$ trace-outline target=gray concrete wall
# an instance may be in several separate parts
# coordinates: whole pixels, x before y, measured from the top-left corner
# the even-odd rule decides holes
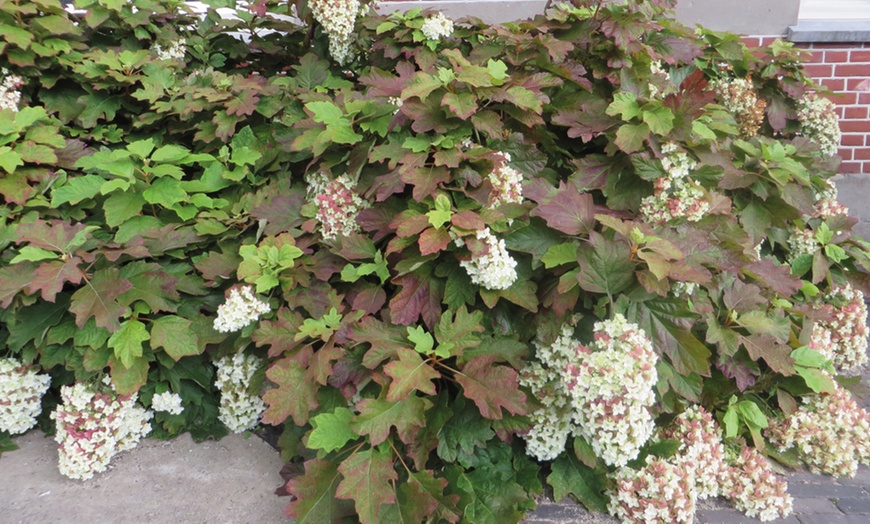
[[[800,0],[679,0],[676,11],[677,18],[691,26],[701,24],[714,30],[731,31],[746,35],[785,35],[789,25],[796,25],[800,6]],[[543,12],[547,0],[415,0],[411,1],[381,1],[377,9],[383,13],[414,8],[430,8],[442,11],[448,16],[454,19],[466,16],[475,16],[489,23],[495,23],[528,18]]]
[[[677,18],[690,26],[700,24],[713,30],[730,31],[746,35],[785,35],[789,26],[797,24],[800,7],[800,0],[679,0],[676,10]]]

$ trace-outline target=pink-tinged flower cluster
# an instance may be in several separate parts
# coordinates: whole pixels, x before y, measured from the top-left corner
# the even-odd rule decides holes
[[[609,512],[626,524],[638,523],[653,524],[693,523],[696,503],[696,494],[692,484],[692,475],[687,464],[678,464],[656,457],[649,456],[646,460],[646,464],[639,472],[628,468],[622,468],[616,472],[614,479],[616,487],[609,506]]]
[[[860,407],[850,393],[836,384],[833,392],[805,398],[798,410],[772,425],[765,433],[772,443],[782,451],[794,448],[813,473],[823,473],[838,477],[854,477],[858,464],[870,462],[870,414]]]
[[[616,315],[614,319],[596,323],[593,348],[577,345],[575,358],[565,367],[563,379],[571,397],[574,419],[578,433],[590,443],[596,455],[609,465],[621,467],[637,457],[640,449],[654,432],[655,426],[651,409],[655,399],[653,389],[657,380],[656,364],[657,356],[648,337],[637,325],[629,323],[622,315]]]
[[[186,53],[186,42],[183,40],[176,40],[167,45],[163,45],[156,43],[153,45],[152,50],[158,60],[165,60],[169,61],[184,60]]]
[[[224,304],[218,307],[217,316],[214,322],[214,329],[220,332],[232,332],[240,330],[249,324],[256,321],[260,316],[269,312],[270,308],[269,304],[259,299],[253,295],[251,286],[232,287]]]
[[[0,110],[7,109],[17,112],[21,96],[19,89],[23,84],[23,80],[20,76],[11,74],[5,67],[0,70]]]
[[[698,164],[684,151],[679,151],[677,146],[673,143],[667,143],[662,146],[663,157],[661,163],[666,175],[659,178],[654,182],[654,194],[644,198],[641,203],[641,211],[647,221],[654,223],[664,223],[672,220],[683,219],[690,221],[699,221],[709,210],[709,203],[705,198],[705,192],[698,183],[691,178],[690,173]]]
[[[562,378],[562,372],[573,360],[579,342],[573,338],[573,327],[569,324],[564,324],[558,337],[550,346],[535,342],[537,362],[530,363],[520,374],[520,384],[529,388],[532,394],[543,406],[529,415],[534,426],[522,436],[526,443],[526,453],[538,460],[545,461],[554,460],[565,448],[569,435],[576,430],[573,421],[571,397]]]
[[[329,53],[340,66],[348,63],[352,57],[351,44],[353,40],[355,21],[361,10],[360,0],[310,0],[308,4],[314,18],[321,25],[329,40]]]
[[[59,444],[59,470],[61,474],[74,479],[88,480],[95,474],[106,470],[111,460],[116,454],[133,448],[151,429],[150,420],[154,414],[137,405],[137,395],[117,395],[108,388],[78,384],[61,387],[61,403],[50,416],[56,421],[57,429],[55,439]]]
[[[700,406],[692,406],[675,418],[673,427],[661,433],[664,438],[680,441],[680,447],[673,461],[691,473],[694,479],[693,487],[699,500],[718,496],[721,482],[728,466],[725,459],[725,452],[720,429],[709,412]]]
[[[826,219],[831,218],[835,216],[848,215],[849,209],[838,201],[838,192],[834,183],[829,180],[825,180],[826,188],[815,196],[815,211],[814,216]]]
[[[487,245],[487,254],[474,256],[469,260],[461,261],[460,265],[464,268],[474,284],[478,285],[490,290],[502,290],[507,289],[513,284],[517,277],[516,268],[516,262],[507,251],[504,240],[498,238],[492,234],[489,228],[477,231],[476,238],[481,240]]]
[[[523,202],[522,189],[523,176],[519,171],[509,165],[511,158],[510,153],[498,153],[493,171],[489,174],[488,178],[493,187],[493,191],[491,195],[491,200],[490,207],[494,208],[500,205],[512,203],[520,204]]]
[[[764,120],[766,101],[758,98],[751,78],[734,78],[717,80],[710,83],[710,87],[715,91],[721,103],[734,117],[740,128],[741,135],[745,137],[752,137],[756,135]]]
[[[314,195],[313,200],[317,206],[316,218],[321,224],[321,234],[326,241],[349,235],[360,230],[356,218],[360,211],[366,208],[370,205],[356,193],[356,183],[346,175],[342,175],[324,185],[321,192]]]
[[[754,448],[744,446],[741,455],[729,460],[729,466],[725,472],[720,490],[720,494],[731,500],[738,510],[744,512],[747,516],[764,521],[769,521],[788,516],[792,511],[792,498],[787,492],[787,483],[773,473],[767,460]]]
[[[814,93],[809,93],[799,100],[797,106],[797,114],[801,127],[801,132],[819,145],[822,153],[827,156],[832,156],[836,154],[840,143],[841,133],[834,105],[829,99],[821,97]]]
[[[0,431],[12,434],[20,434],[25,432],[36,424],[36,418],[41,411],[41,399],[49,387],[51,380],[48,374],[39,374],[26,366],[21,362],[12,358],[0,358]]]
[[[867,309],[862,292],[847,284],[835,288],[824,297],[824,303],[829,305],[832,309],[832,317],[828,320],[820,322],[819,327],[830,332],[831,344],[824,345],[823,338],[810,343],[818,350],[833,361],[835,367],[843,371],[849,371],[866,365],[868,361],[867,349],[868,343]],[[814,329],[813,336],[815,337],[817,333]],[[819,336],[825,337],[820,331]]]

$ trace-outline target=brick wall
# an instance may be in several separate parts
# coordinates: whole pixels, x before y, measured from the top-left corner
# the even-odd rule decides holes
[[[812,44],[799,44],[801,48],[811,53],[806,66],[807,74],[836,93],[829,98],[836,103],[842,134],[841,146],[838,152],[843,159],[838,172],[843,174],[870,173],[870,43],[854,43],[842,44],[814,43]],[[750,45],[766,45],[774,41],[776,37],[749,37],[744,40]]]

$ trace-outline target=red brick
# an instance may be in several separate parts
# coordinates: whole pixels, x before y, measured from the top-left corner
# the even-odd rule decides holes
[[[870,120],[844,120],[840,122],[840,127],[842,132],[853,132],[851,133],[860,132],[866,133],[870,132]]]
[[[870,64],[859,64],[857,65],[847,64],[836,65],[835,72],[835,77],[870,77]]]
[[[870,149],[866,148],[862,148],[854,150],[854,160],[870,160]]]
[[[865,145],[865,137],[870,140],[870,136],[862,134],[843,134],[841,140],[841,145],[846,146],[861,146]]]
[[[775,42],[778,39],[782,39],[779,37],[763,37],[761,38],[760,39],[760,45],[763,46],[768,46]]]
[[[853,152],[862,151],[868,151],[870,154],[870,150],[864,149],[859,150],[855,150],[851,148],[839,148],[838,154],[843,161],[848,161],[853,160]]]
[[[826,79],[822,79],[820,83],[829,89],[836,92],[844,91],[846,86],[846,81],[842,78],[828,78]]]
[[[843,118],[850,119],[866,119],[868,116],[868,106],[853,106],[851,107],[844,107],[844,113]]]
[[[827,64],[809,64],[805,66],[806,74],[811,77],[817,79],[825,78],[829,78],[833,76],[833,72],[834,68],[833,65]]]
[[[840,164],[838,171],[842,174],[853,174],[862,172],[862,162],[844,162]]]
[[[845,106],[840,105],[835,107],[834,111],[838,118],[839,119],[844,119],[845,117]]]
[[[870,162],[864,162],[863,165],[861,173],[870,173]]]
[[[870,78],[848,78],[847,81],[847,85],[846,89],[850,91],[870,92]]]
[[[849,63],[849,51],[825,51],[825,63]]]
[[[848,43],[816,43],[813,47],[817,49],[834,50],[844,50],[852,49],[858,47],[856,44]]]
[[[866,146],[870,147],[870,135],[866,135],[865,138],[865,146]]]
[[[759,46],[761,39],[757,37],[742,37],[741,40],[746,46],[751,47],[755,47]]]
[[[804,49],[806,51],[811,54],[808,55],[807,63],[812,64],[819,64],[825,62],[824,57],[824,52],[816,50]]]
[[[852,50],[850,53],[850,61],[854,63],[857,62],[870,62],[870,50],[859,49],[861,50]]]

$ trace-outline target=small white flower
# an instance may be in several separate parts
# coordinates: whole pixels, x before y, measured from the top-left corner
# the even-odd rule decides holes
[[[421,30],[425,37],[430,40],[439,40],[443,37],[446,38],[452,35],[454,28],[454,23],[440,12],[427,18],[422,25]]]
[[[219,307],[217,316],[214,322],[214,329],[220,332],[232,332],[240,330],[249,324],[259,319],[260,316],[269,312],[270,308],[269,304],[255,297],[250,286],[244,286],[240,288],[234,287],[230,289],[226,302]]]
[[[488,227],[483,230],[477,231],[476,237],[486,243],[488,251],[485,255],[475,256],[470,260],[460,262],[461,267],[465,268],[473,283],[491,290],[501,290],[508,289],[518,277],[515,268],[517,263],[506,250],[504,239],[499,239],[492,234]]]
[[[265,404],[258,396],[249,394],[248,390],[252,377],[261,364],[261,360],[253,355],[247,355],[241,352],[231,356],[226,356],[216,362],[217,374],[215,384],[221,393],[219,412],[219,420],[235,433],[239,433],[249,430],[258,424],[260,417],[265,409]]]
[[[811,92],[798,101],[797,113],[801,126],[801,132],[819,145],[823,154],[827,156],[832,156],[836,154],[840,143],[841,134],[834,104],[828,99]]]
[[[329,39],[329,48],[331,56],[340,66],[349,63],[353,55],[351,47],[356,19],[360,12],[362,7],[359,0],[309,0],[309,6],[316,21],[321,24]]]
[[[0,70],[0,110],[5,109],[9,109],[16,112],[18,111],[18,106],[20,102],[21,94],[18,88],[23,84],[23,80],[20,76],[11,74],[5,67]]]
[[[151,406],[154,411],[158,411],[167,412],[173,415],[178,415],[183,412],[182,399],[178,394],[167,391],[167,392],[156,394],[152,397],[152,402]]]
[[[186,53],[186,44],[184,40],[178,40],[171,42],[166,48],[160,44],[156,43],[151,47],[158,60],[184,60]]]

